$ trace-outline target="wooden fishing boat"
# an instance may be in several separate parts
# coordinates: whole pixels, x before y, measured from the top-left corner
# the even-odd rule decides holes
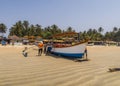
[[[56,55],[72,58],[70,57],[75,58],[82,58],[83,57],[85,52],[86,52],[86,49],[87,41],[83,41],[85,42],[78,42],[72,45],[73,44],[69,45],[71,44],[63,44],[65,43],[61,44],[57,44],[53,45],[52,50],[51,48],[51,53]],[[69,34],[70,35],[77,34],[75,33],[67,33],[67,36]],[[57,37],[59,36],[63,36],[61,35],[57,35]],[[65,35],[65,34],[64,33],[64,35]]]

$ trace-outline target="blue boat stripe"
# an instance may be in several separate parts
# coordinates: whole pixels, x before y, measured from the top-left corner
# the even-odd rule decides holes
[[[85,53],[62,53],[56,52],[52,52],[53,54],[62,56],[67,57],[80,58],[82,58],[84,54]]]

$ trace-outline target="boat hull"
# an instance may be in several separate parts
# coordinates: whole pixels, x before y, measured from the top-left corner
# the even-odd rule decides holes
[[[87,43],[83,43],[81,44],[69,47],[56,48],[54,47],[52,48],[51,53],[56,55],[61,56],[72,58],[82,58],[84,56],[85,50]]]

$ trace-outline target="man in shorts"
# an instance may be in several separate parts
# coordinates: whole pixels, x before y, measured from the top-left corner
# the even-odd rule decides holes
[[[43,47],[44,45],[42,41],[41,40],[38,44],[38,56],[42,56],[41,55],[43,51]]]

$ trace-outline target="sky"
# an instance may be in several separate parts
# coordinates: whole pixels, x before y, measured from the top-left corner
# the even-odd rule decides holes
[[[8,29],[18,21],[20,20],[22,21],[26,20],[29,21],[30,24],[39,24],[43,27],[44,27],[55,24],[62,29],[65,29],[69,27],[70,26],[78,32],[90,29],[90,28],[97,29],[100,27],[103,27],[104,31],[109,31],[113,29],[113,27],[120,27],[120,0],[0,0],[0,23],[4,23],[6,25]],[[7,35],[8,33],[10,31],[7,31]]]

